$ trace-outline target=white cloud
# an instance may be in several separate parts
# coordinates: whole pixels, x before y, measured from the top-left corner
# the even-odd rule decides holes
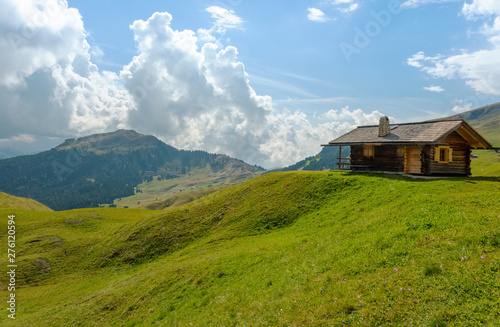
[[[441,86],[431,86],[427,87],[424,87],[424,89],[431,92],[435,92],[439,93],[445,91]]]
[[[469,19],[480,17],[486,15],[486,16],[491,15],[496,15],[496,16],[500,15],[500,2],[493,0],[473,0],[471,4],[465,2],[462,10],[462,14]]]
[[[348,13],[356,11],[358,9],[359,5],[358,3],[352,3],[354,4],[350,4],[348,7],[342,8],[339,9],[339,10],[344,13]]]
[[[448,56],[439,55],[434,57],[426,56],[424,52],[419,52],[408,59],[407,64],[419,69],[435,78],[458,79],[463,79],[472,88],[479,93],[491,95],[500,95],[500,2],[489,0],[475,0],[469,4],[465,3],[463,8],[462,13],[466,19],[477,19],[486,18],[486,22],[482,27],[481,31],[488,39],[492,46],[487,49],[470,52],[464,50],[459,54]],[[492,16],[494,18],[492,26],[488,24]]]
[[[336,8],[336,9],[345,14],[350,13],[356,11],[359,7],[359,3],[354,0],[331,0],[328,2]]]
[[[36,141],[36,139],[34,135],[28,134],[20,134],[11,138],[11,140],[15,142],[32,143]]]
[[[131,97],[118,84],[117,75],[110,73],[99,73],[96,66],[90,61],[90,47],[86,40],[86,34],[81,16],[77,10],[69,7],[66,1],[56,0],[29,0],[20,2],[12,0],[0,0],[2,11],[0,15],[0,98],[2,105],[2,128],[0,128],[0,138],[11,138],[16,135],[39,135],[49,136],[83,134],[116,128],[126,112],[131,106]]]
[[[208,29],[200,28],[197,32],[198,45],[201,46],[206,43],[212,43],[223,46],[218,37],[224,35],[228,29],[241,29],[244,23],[243,19],[236,15],[233,10],[228,10],[224,8],[217,6],[211,6],[207,8],[206,7],[206,11],[211,14],[211,18],[214,20],[211,27]]]
[[[473,105],[474,104],[470,102],[466,102],[463,100],[455,100],[456,105],[452,108],[452,111],[457,114],[460,113],[472,110]]]
[[[26,84],[24,79],[40,69],[49,69],[61,61],[69,62],[75,57],[84,55],[86,44],[82,44],[83,40],[80,34],[83,30],[83,23],[77,10],[68,8],[64,4],[57,1],[27,0],[22,5],[10,0],[1,0],[2,13],[0,15],[0,61],[0,85],[12,88]]]
[[[309,20],[317,22],[323,22],[327,21],[327,17],[324,12],[319,9],[315,8],[308,8],[309,13],[307,17]]]
[[[368,114],[363,112],[361,109],[357,109],[350,112],[348,107],[343,107],[339,113],[337,110],[331,110],[325,113],[324,117],[331,120],[354,121],[356,126],[369,125],[378,124],[380,118],[384,115],[378,111],[374,111]]]
[[[437,4],[450,2],[454,2],[463,1],[461,0],[409,0],[402,3],[400,7],[404,9],[413,9],[424,5],[433,4]]]
[[[210,13],[212,18],[215,20],[214,25],[219,30],[223,30],[235,28],[239,28],[243,25],[243,20],[238,16],[237,16],[233,10],[228,10],[224,8],[217,6],[210,6],[205,10]]]

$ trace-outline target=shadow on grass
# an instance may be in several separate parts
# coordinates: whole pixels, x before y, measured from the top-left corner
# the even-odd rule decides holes
[[[479,176],[475,177],[465,176],[451,176],[447,175],[437,176],[430,176],[412,175],[397,173],[371,172],[354,172],[346,171],[332,170],[329,172],[339,172],[345,174],[349,176],[355,176],[376,177],[388,179],[393,180],[398,180],[414,182],[432,182],[438,180],[442,180],[459,181],[476,184],[475,182],[485,181],[496,182],[500,182],[500,176]]]

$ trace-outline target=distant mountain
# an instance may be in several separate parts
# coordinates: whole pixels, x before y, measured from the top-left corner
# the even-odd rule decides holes
[[[7,147],[5,148],[0,148],[0,159],[3,159],[10,158],[23,155],[24,153],[21,152],[11,147]]]
[[[469,111],[448,117],[446,119],[456,119],[458,118],[467,120],[473,127],[491,143],[495,146],[500,146],[500,102],[489,105],[482,107]]]
[[[331,170],[338,169],[339,147],[327,146],[322,149],[318,154],[314,156],[308,157],[292,165],[285,168],[279,170],[283,171],[304,170],[314,171]],[[350,153],[349,147],[342,147],[342,157],[347,157]]]
[[[153,136],[144,135],[128,130],[119,130],[112,133],[98,134],[76,139],[70,139],[53,149],[38,154],[0,160],[0,190],[13,195],[32,198],[56,210],[61,210],[96,206],[101,203],[111,203],[114,199],[133,195],[135,186],[145,181],[156,179],[168,179],[180,177],[192,171],[209,167],[212,172],[229,170],[243,173],[260,171],[264,168],[249,165],[240,160],[234,159],[224,155],[211,154],[203,151],[189,151],[179,150],[162,142]]]

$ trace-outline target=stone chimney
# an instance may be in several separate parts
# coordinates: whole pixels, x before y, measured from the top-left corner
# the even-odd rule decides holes
[[[386,116],[384,116],[380,118],[379,125],[379,130],[378,135],[379,137],[383,137],[389,135],[391,130],[390,125],[389,118]]]

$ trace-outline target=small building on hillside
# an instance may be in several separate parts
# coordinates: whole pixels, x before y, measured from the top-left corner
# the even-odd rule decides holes
[[[382,117],[378,126],[361,126],[322,146],[339,146],[340,154],[342,146],[350,146],[350,158],[339,158],[339,170],[347,166],[353,171],[394,172],[422,175],[459,175],[463,176],[470,175],[471,149],[493,149],[492,145],[486,140],[463,119],[444,120],[415,123],[395,124],[391,125],[387,117]]]

